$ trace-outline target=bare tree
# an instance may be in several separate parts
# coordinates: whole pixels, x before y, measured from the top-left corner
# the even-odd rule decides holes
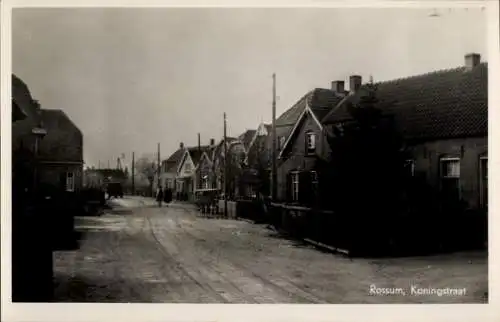
[[[135,161],[135,167],[136,173],[142,175],[147,178],[149,185],[150,191],[152,192],[154,180],[155,180],[155,176],[157,172],[156,162],[151,159],[151,158],[147,156],[143,156],[141,157]]]

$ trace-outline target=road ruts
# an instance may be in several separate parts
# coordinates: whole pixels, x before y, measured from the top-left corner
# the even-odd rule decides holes
[[[265,278],[244,266],[235,259],[228,256],[221,252],[216,256],[210,253],[217,250],[217,247],[210,247],[207,245],[202,245],[207,241],[202,237],[181,224],[179,214],[174,214],[168,209],[162,209],[162,216],[161,223],[168,226],[157,228],[157,234],[167,231],[167,237],[161,243],[168,247],[172,247],[172,253],[177,251],[173,245],[184,245],[189,248],[189,252],[179,254],[184,260],[186,267],[203,267],[206,275],[217,275],[226,282],[226,286],[239,291],[239,293],[246,294],[255,302],[260,303],[327,303],[312,294],[283,279],[277,278],[272,280]],[[235,303],[245,303],[249,301],[238,301]],[[155,225],[151,223],[154,230]]]

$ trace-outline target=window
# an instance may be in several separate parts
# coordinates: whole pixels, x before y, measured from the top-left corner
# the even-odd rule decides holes
[[[408,176],[413,177],[415,174],[415,161],[413,160],[406,160],[405,163],[404,168],[405,166],[405,172]]]
[[[291,175],[291,182],[292,188],[291,186],[292,197],[292,201],[297,202],[299,201],[299,172],[292,172]]]
[[[67,172],[66,175],[66,191],[74,191],[75,185],[74,177],[74,173],[72,172]]]
[[[284,136],[280,136],[279,139],[279,150],[282,150],[284,146],[285,142],[285,138]]]
[[[481,206],[484,207],[488,207],[488,158],[486,157],[481,157],[480,160],[480,190],[481,188],[480,194],[480,198]]]
[[[186,163],[184,167],[185,172],[190,172],[191,170],[191,165],[190,163]]]
[[[202,178],[202,189],[208,189],[209,187],[208,175],[204,175]]]
[[[441,188],[446,197],[452,199],[459,199],[460,195],[460,159],[456,158],[444,158],[440,160],[441,166],[440,170],[441,172]]]
[[[312,153],[314,153],[316,149],[316,135],[312,132],[306,132],[306,152],[307,154]]]

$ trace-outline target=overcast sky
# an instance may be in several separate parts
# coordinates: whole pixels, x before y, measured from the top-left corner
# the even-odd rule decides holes
[[[13,9],[13,72],[27,83],[34,97],[39,100],[43,108],[64,110],[84,133],[84,158],[87,165],[97,165],[98,161],[114,165],[120,153],[125,153],[128,164],[132,150],[138,154],[155,152],[157,142],[161,143],[163,159],[174,152],[181,141],[188,145],[196,145],[198,131],[204,145],[212,138],[221,139],[223,132],[223,111],[227,112],[228,134],[234,136],[258,125],[261,120],[271,122],[272,72],[277,73],[278,116],[308,91],[316,87],[329,88],[331,80],[348,78],[350,74],[360,74],[366,81],[372,74],[375,81],[392,79],[462,65],[465,53],[478,52],[486,61],[486,13],[478,9],[440,9],[440,17],[430,17],[432,9],[133,9]]]

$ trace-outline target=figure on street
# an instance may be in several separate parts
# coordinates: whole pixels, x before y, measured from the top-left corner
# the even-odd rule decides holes
[[[158,204],[160,208],[162,206],[162,202],[164,197],[164,195],[163,191],[161,187],[160,186],[157,192],[156,200],[158,203]]]

